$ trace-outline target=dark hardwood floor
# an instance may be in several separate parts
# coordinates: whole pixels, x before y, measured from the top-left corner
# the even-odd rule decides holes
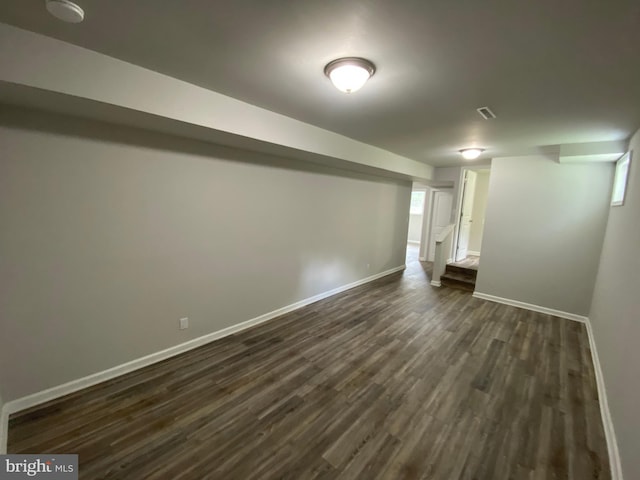
[[[413,251],[407,270],[318,302],[263,325],[223,339],[180,356],[11,417],[9,435],[9,453],[79,453],[81,479],[361,479],[507,480],[512,479],[611,479],[586,328],[582,324],[473,298],[468,292],[429,286],[429,265],[417,262]]]

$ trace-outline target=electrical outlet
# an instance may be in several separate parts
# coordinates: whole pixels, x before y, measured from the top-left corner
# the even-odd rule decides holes
[[[180,318],[179,321],[179,328],[180,330],[187,329],[189,326],[189,318],[185,317],[186,318]]]

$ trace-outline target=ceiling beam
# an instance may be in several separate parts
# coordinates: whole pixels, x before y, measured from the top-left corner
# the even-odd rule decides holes
[[[617,161],[627,150],[629,143],[625,140],[612,141],[581,143],[568,144],[560,145],[558,163],[580,163],[603,162],[612,162]]]
[[[320,163],[326,161],[334,167],[369,171],[374,174],[417,180],[430,180],[433,175],[433,167],[347,137],[132,64],[55,39],[0,23],[0,89],[0,100],[24,106],[41,107],[61,111],[76,110],[74,114],[132,125],[138,119],[151,129],[156,122],[185,136],[193,136],[217,143]]]

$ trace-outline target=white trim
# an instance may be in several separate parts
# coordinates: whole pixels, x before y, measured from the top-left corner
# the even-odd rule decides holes
[[[248,320],[169,348],[93,374],[5,403],[2,407],[0,413],[0,453],[6,452],[8,423],[9,415],[61,397],[148,366],[204,345],[216,340],[260,324],[318,301],[405,269],[407,265],[402,265],[391,269],[319,294]]]
[[[476,256],[480,256],[480,251],[477,251],[467,250],[467,254],[470,255]]]
[[[612,480],[623,480],[622,468],[617,443],[614,427],[608,403],[608,399],[601,366],[590,320],[587,319],[586,326],[594,368],[597,386],[601,416],[603,426],[607,445]]]
[[[430,285],[437,287],[441,287],[441,282],[439,281],[433,281],[433,279],[430,283]]]
[[[475,291],[473,294],[474,297],[491,301],[521,308],[555,316],[587,324],[588,318],[584,316],[540,306],[519,301],[491,295]]]
[[[408,240],[407,241],[408,244],[420,245],[421,242],[420,241]]]

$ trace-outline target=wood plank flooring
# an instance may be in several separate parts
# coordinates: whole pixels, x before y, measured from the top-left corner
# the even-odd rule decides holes
[[[419,479],[466,480],[611,479],[587,334],[582,324],[473,298],[468,292],[430,287],[428,265],[411,260],[407,270],[316,303],[275,320],[166,361],[11,417],[9,435],[9,453],[79,453],[81,479],[239,479]]]

